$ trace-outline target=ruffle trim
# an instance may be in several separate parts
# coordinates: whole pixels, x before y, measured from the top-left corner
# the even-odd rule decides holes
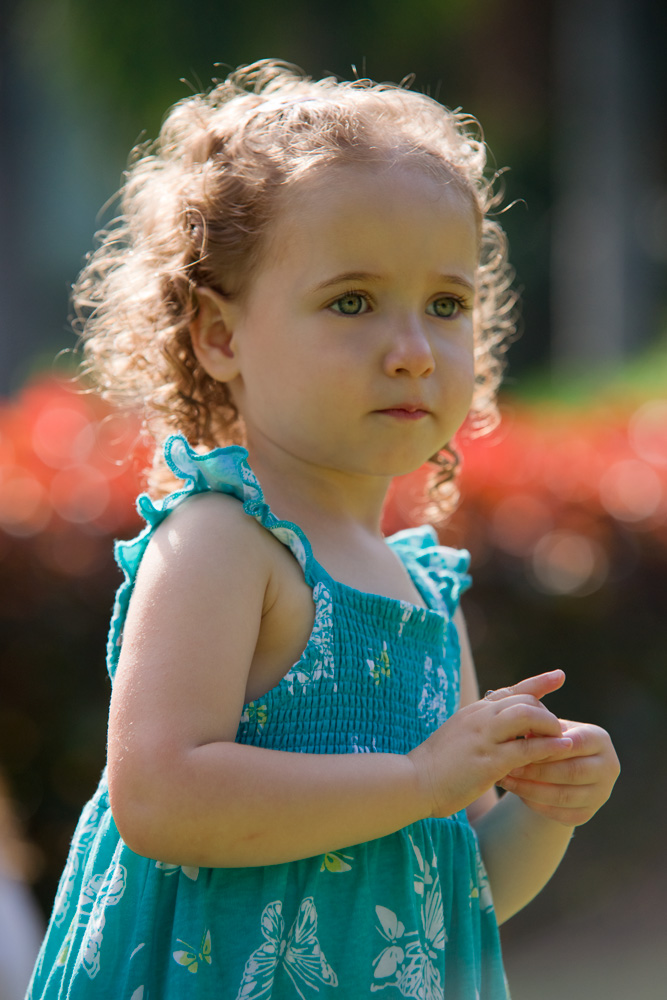
[[[472,582],[468,572],[471,557],[467,550],[459,550],[440,545],[436,530],[431,525],[423,525],[418,527],[406,529],[395,534],[387,539],[388,543],[406,565],[411,567],[414,576],[418,577],[424,588],[434,600],[434,606],[442,605],[450,618],[456,610],[462,594],[470,587]]]
[[[137,510],[148,524],[135,539],[116,542],[114,548],[115,558],[125,577],[117,593],[107,644],[107,666],[110,676],[114,675],[119,656],[124,622],[138,569],[153,532],[172,510],[190,496],[210,491],[232,495],[242,502],[245,512],[256,519],[281,542],[288,547],[299,563],[308,582],[312,584],[311,571],[314,560],[311,546],[305,534],[295,523],[275,517],[265,500],[261,486],[247,461],[248,455],[246,448],[234,445],[218,448],[204,454],[197,453],[181,434],[168,437],[164,447],[165,458],[168,466],[177,478],[184,480],[184,487],[157,501],[153,501],[145,492],[137,498]]]

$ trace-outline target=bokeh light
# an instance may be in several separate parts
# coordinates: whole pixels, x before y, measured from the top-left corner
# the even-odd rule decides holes
[[[629,438],[633,448],[637,455],[645,461],[661,467],[667,466],[667,400],[650,400],[639,408],[631,417],[628,430]]]
[[[18,467],[5,472],[0,480],[0,527],[9,535],[20,537],[28,537],[36,534],[44,529],[50,520],[51,512],[46,491],[36,477]]]
[[[603,584],[607,576],[609,567],[607,558],[603,549],[595,540],[577,532],[564,530],[556,530],[546,534],[538,541],[533,550],[531,563],[536,584],[547,593],[583,596],[594,592]]]
[[[33,428],[31,441],[36,456],[47,465],[57,469],[65,468],[75,462],[85,461],[89,456],[95,443],[95,431],[90,418],[79,409],[57,405],[44,410],[37,419]]]
[[[621,521],[638,522],[648,518],[657,512],[663,499],[663,488],[657,472],[648,464],[638,459],[626,459],[611,465],[601,476],[599,487],[601,501],[606,510],[614,517]]]
[[[82,524],[97,520],[105,511],[110,499],[110,491],[107,479],[101,471],[90,465],[75,465],[61,469],[51,482],[50,499],[54,511],[66,521]]]
[[[140,442],[137,420],[130,413],[113,413],[95,396],[76,392],[68,383],[52,378],[42,378],[28,384],[16,400],[0,405],[0,558],[9,551],[12,539],[35,537],[34,554],[48,569],[70,576],[87,576],[100,566],[101,554],[110,550],[109,534],[121,533],[138,522],[133,500],[141,487],[140,474],[148,454]]]
[[[490,534],[493,541],[500,549],[517,556],[525,556],[532,550],[535,544],[553,524],[553,517],[545,501],[526,492],[511,494],[498,502],[491,515]]]

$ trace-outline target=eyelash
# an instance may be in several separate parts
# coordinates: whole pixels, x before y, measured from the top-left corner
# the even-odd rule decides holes
[[[357,316],[365,314],[370,306],[370,298],[367,293],[351,289],[335,299],[328,307],[344,316]],[[457,295],[451,293],[446,295],[438,296],[428,305],[433,305],[437,302],[445,300],[455,303],[456,309],[454,313],[450,316],[439,317],[435,313],[436,318],[451,319],[457,316],[462,312],[469,312],[471,307],[466,300]],[[363,309],[358,312],[345,313],[340,309],[334,308],[344,300],[358,298],[366,304],[367,308]]]

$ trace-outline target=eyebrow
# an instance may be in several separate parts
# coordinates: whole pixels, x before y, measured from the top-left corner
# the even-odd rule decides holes
[[[316,292],[338,284],[370,280],[377,281],[383,281],[382,276],[368,272],[344,272],[318,284],[313,290]]]
[[[346,283],[369,281],[384,282],[383,276],[370,272],[344,272],[335,276],[320,283],[314,287],[313,291],[318,292],[327,288],[341,284]],[[447,285],[454,284],[465,289],[472,294],[475,290],[475,286],[466,278],[461,275],[455,274],[442,274],[437,276],[436,280]]]
[[[459,286],[465,289],[472,294],[475,290],[474,282],[472,282],[463,276],[456,274],[442,274],[437,276],[438,280],[447,285],[454,284]]]

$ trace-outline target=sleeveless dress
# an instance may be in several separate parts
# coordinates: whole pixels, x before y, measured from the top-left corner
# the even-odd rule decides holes
[[[391,835],[320,856],[277,865],[237,869],[184,867],[136,855],[121,841],[110,811],[106,775],[79,819],[28,998],[112,998],[116,1000],[284,1000],[355,999],[373,994],[429,1000],[506,1000],[507,992],[492,901],[475,834],[463,812],[444,819],[422,820]],[[398,533],[387,541],[407,569],[427,607],[359,591],[333,580],[314,558],[310,544],[298,525],[275,518],[249,465],[245,449],[233,446],[197,455],[180,435],[167,440],[165,451],[170,468],[186,482],[183,489],[155,504],[144,493],[137,504],[148,525],[135,540],[116,543],[116,557],[126,577],[116,596],[106,660],[112,681],[119,655],[123,625],[137,570],[153,530],[188,496],[211,490],[233,495],[254,518],[293,552],[311,588],[316,612],[312,634],[300,659],[271,691],[243,707],[236,742],[286,751],[316,753],[407,753],[457,710],[459,694],[459,644],[452,615],[467,584],[467,554],[438,546],[434,529],[423,527]]]

